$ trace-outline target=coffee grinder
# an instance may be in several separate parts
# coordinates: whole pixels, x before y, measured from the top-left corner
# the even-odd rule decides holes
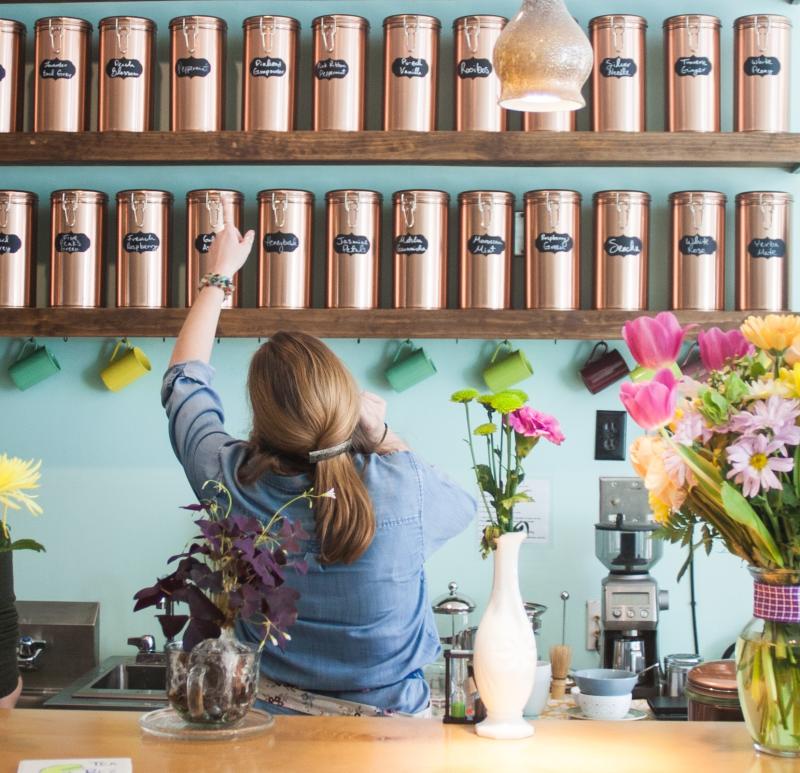
[[[658,664],[657,629],[660,612],[668,609],[668,591],[658,589],[656,580],[648,573],[663,555],[663,542],[652,537],[658,526],[653,520],[646,489],[639,478],[600,478],[600,512],[595,534],[596,556],[611,573],[602,581],[601,627],[599,646],[603,667],[623,669],[639,673],[649,666]],[[659,695],[659,669],[653,668],[642,674],[633,694],[635,699]]]

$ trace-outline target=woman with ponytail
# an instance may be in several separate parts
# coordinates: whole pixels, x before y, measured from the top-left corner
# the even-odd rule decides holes
[[[255,352],[249,367],[247,386],[253,425],[247,440],[237,440],[226,433],[221,399],[211,384],[214,372],[209,363],[222,303],[252,247],[253,231],[241,237],[226,210],[224,228],[215,237],[208,254],[212,272],[202,278],[202,288],[179,334],[162,389],[172,446],[197,496],[209,495],[201,489],[207,480],[219,481],[231,491],[235,511],[267,520],[285,501],[312,487],[316,494],[332,491],[332,496],[315,499],[312,510],[302,500],[285,512],[310,535],[294,558],[308,563],[308,573],[287,572],[287,584],[299,592],[298,617],[285,650],[270,647],[262,657],[259,697],[270,711],[281,713],[377,715],[425,715],[430,694],[421,669],[439,655],[439,642],[426,587],[424,560],[468,525],[475,513],[475,502],[468,494],[414,454],[385,424],[385,403],[377,396],[360,392],[347,367],[319,340],[303,333],[279,332]],[[241,639],[258,642],[258,631],[244,620],[237,631]]]

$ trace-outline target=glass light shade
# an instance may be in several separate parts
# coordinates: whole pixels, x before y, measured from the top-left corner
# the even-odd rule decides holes
[[[524,0],[520,11],[499,36],[494,49],[493,63],[501,84],[500,104],[503,108],[527,112],[547,112],[576,110],[585,106],[581,90],[591,72],[593,61],[592,47],[586,35],[569,13],[563,0]]]

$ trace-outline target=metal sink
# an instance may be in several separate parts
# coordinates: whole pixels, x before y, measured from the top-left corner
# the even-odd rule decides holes
[[[93,696],[97,690],[108,690],[128,694],[140,694],[145,693],[148,698],[153,691],[165,691],[166,677],[166,670],[163,664],[155,664],[120,663],[113,666],[104,674],[85,689],[74,694],[82,696]]]

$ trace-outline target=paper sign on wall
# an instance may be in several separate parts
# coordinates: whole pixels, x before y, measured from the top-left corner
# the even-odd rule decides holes
[[[528,526],[528,535],[525,542],[535,544],[550,544],[551,485],[548,479],[526,479],[523,490],[532,497],[533,501],[520,503],[514,507],[514,519],[516,523],[525,522]],[[487,512],[482,509],[478,527],[482,531],[491,520]]]

